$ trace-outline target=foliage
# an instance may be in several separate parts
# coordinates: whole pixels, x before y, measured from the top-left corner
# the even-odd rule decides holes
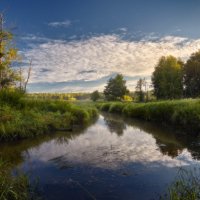
[[[24,93],[19,89],[15,88],[7,89],[4,88],[0,90],[0,104],[5,102],[12,105],[17,105],[19,101],[23,96],[24,98]]]
[[[116,103],[112,103],[109,107],[109,108],[108,112],[113,113],[115,113],[120,114],[123,108],[124,104],[121,102],[114,102]]]
[[[135,91],[137,98],[138,96],[138,101],[140,102],[144,102],[145,94],[143,90],[143,86],[145,85],[145,79],[141,79],[141,78],[137,81],[136,88],[136,93]]]
[[[103,111],[110,112],[116,112],[125,116],[132,118],[137,118],[145,120],[159,122],[175,126],[179,128],[187,130],[193,133],[199,133],[200,131],[200,100],[175,100],[171,101],[170,100],[166,101],[155,102],[143,103],[118,103],[114,102],[106,103],[99,103],[97,104],[97,108]]]
[[[127,91],[126,82],[121,74],[117,74],[114,78],[110,78],[107,84],[107,85],[104,90],[104,93],[106,100],[111,101],[120,100],[122,99],[124,95],[128,94],[129,93],[128,89]]]
[[[124,95],[122,99],[122,100],[126,102],[130,102],[133,101],[133,97],[132,97],[128,95]]]
[[[0,89],[10,87],[16,84],[17,83],[15,82],[20,80],[19,72],[15,70],[11,67],[13,62],[19,59],[18,52],[17,54],[17,49],[13,47],[12,41],[13,39],[13,35],[9,32],[5,30],[4,31],[2,26],[3,22],[3,17],[4,16],[0,15],[0,57]]]
[[[152,83],[154,87],[154,92],[155,96],[159,99],[172,99],[181,98],[183,93],[183,86],[182,82],[183,72],[183,62],[179,60],[172,56],[163,57],[165,56],[161,57],[157,65],[156,66],[152,76]]]
[[[9,164],[0,159],[0,200],[37,200],[41,199],[38,195],[37,188],[34,187],[30,184],[28,176],[27,176],[24,174],[18,174],[18,176],[12,176],[10,172],[11,170]]]
[[[184,66],[184,81],[186,96],[189,97],[196,97],[200,96],[200,78],[199,80],[200,74],[200,49],[199,51],[191,55],[191,56]]]
[[[91,95],[91,100],[94,101],[98,101],[96,100],[100,99],[100,97],[101,97],[99,92],[98,91],[97,89],[96,91],[92,92]]]
[[[90,106],[73,105],[65,101],[45,100],[18,99],[20,100],[14,105],[7,102],[0,103],[0,108],[1,112],[0,119],[0,140],[12,140],[16,139],[32,137],[36,135],[43,134],[53,130],[68,130],[73,129],[74,126],[82,126],[86,125],[97,116],[97,110]]]
[[[64,100],[68,101],[85,100],[89,100],[91,95],[92,94],[86,93],[29,93],[31,94],[27,94],[28,98],[37,100],[35,99],[42,100],[40,99],[47,100]]]
[[[169,187],[168,194],[167,194],[163,197],[161,197],[161,199],[180,200],[195,200],[200,199],[200,175],[199,170],[196,169],[196,168],[190,171],[186,170],[181,168],[179,171],[178,176],[172,185]]]

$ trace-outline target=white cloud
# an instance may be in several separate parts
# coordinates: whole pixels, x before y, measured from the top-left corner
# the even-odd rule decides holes
[[[117,29],[124,32],[127,32],[128,29],[126,27],[122,27],[122,28]]]
[[[156,64],[161,56],[172,54],[185,60],[190,56],[190,54],[200,49],[200,39],[193,40],[188,38],[169,36],[155,40],[145,39],[138,41],[130,41],[122,39],[119,35],[114,34],[108,35],[94,36],[88,39],[67,41],[57,40],[52,41],[50,40],[42,43],[34,45],[32,49],[27,50],[23,53],[26,59],[33,59],[33,71],[31,79],[31,83],[44,82],[64,82],[76,80],[95,80],[116,73],[121,73],[127,76],[144,76],[149,77],[153,71]],[[41,69],[49,69],[42,72]]]
[[[86,164],[94,167],[98,167],[108,169],[114,169],[121,168],[123,165],[131,163],[139,163],[144,165],[148,165],[148,167],[162,166],[173,167],[177,167],[194,164],[198,164],[200,162],[193,159],[191,153],[187,149],[183,149],[177,157],[173,158],[169,155],[165,155],[161,152],[156,143],[156,139],[150,134],[148,134],[138,128],[134,128],[130,126],[126,126],[122,136],[120,137],[108,131],[108,128],[104,124],[104,120],[102,116],[100,116],[98,123],[92,126],[83,134],[74,139],[59,144],[57,140],[53,140],[45,143],[35,148],[30,149],[26,153],[28,157],[34,160],[38,160],[44,162],[48,162],[53,159],[59,158],[59,162],[61,166],[65,166],[66,163],[75,164]]]
[[[68,27],[73,23],[69,20],[64,20],[66,21],[61,21],[57,22],[59,21],[55,22],[52,22],[48,23],[48,26],[55,27],[55,28],[60,27],[64,27],[67,28]]]

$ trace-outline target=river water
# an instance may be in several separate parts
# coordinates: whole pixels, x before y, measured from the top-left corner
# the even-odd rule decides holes
[[[101,114],[97,121],[87,128],[73,132],[51,134],[33,139],[12,143],[0,145],[0,154],[11,162],[15,170],[19,169],[29,174],[32,180],[38,179],[41,191],[45,198],[49,200],[87,200],[91,199],[108,200],[122,199],[125,200],[140,200],[157,199],[167,191],[167,188],[177,175],[177,172],[182,168],[192,169],[200,167],[200,138],[196,137],[186,136],[180,133],[176,133],[171,129],[154,124],[138,121],[126,119],[116,115]]]

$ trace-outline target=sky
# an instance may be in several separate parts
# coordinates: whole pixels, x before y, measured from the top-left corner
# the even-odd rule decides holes
[[[20,64],[26,73],[29,66],[29,61],[32,60],[32,72],[28,88],[28,92],[89,92],[97,89],[102,91],[109,78],[114,76],[118,73],[122,73],[127,81],[127,86],[131,91],[135,89],[136,81],[140,78],[145,78],[150,83],[152,73],[156,64],[161,56],[173,55],[186,61],[190,55],[200,49],[200,28],[199,24],[200,14],[200,0],[81,0],[0,0],[0,12],[4,12],[5,22],[4,26],[15,34],[15,44],[19,50],[22,60]]]

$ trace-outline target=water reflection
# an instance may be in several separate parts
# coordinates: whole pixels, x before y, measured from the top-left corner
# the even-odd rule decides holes
[[[113,132],[117,134],[119,136],[123,135],[124,130],[126,129],[126,125],[124,121],[121,117],[116,115],[114,118],[112,115],[107,114],[107,117],[105,113],[104,120],[106,125],[111,133],[113,133]]]
[[[25,153],[28,157],[29,155],[29,150],[32,149],[36,148],[36,149],[43,144],[47,143],[52,140],[53,140],[58,144],[63,143],[67,144],[69,140],[73,140],[77,137],[82,134],[86,131],[88,127],[82,127],[82,129],[76,129],[75,131],[71,132],[59,132],[40,135],[37,137],[29,139],[22,140],[20,141],[16,141],[5,143],[0,143],[0,156],[3,160],[8,162],[14,166],[21,164],[24,160],[24,157]],[[97,121],[94,121],[91,125],[95,123]]]
[[[89,128],[85,133],[80,135],[74,139],[72,138],[67,140],[61,139],[54,139],[43,143],[36,148],[33,148],[23,153],[25,160],[28,160],[32,162],[35,160],[45,163],[49,162],[54,163],[61,168],[80,165],[89,165],[89,166],[107,169],[118,169],[131,163],[136,163],[151,167],[159,166],[172,167],[187,165],[194,163],[198,163],[198,161],[194,160],[190,152],[180,144],[172,138],[168,137],[149,134],[140,128],[138,128],[132,124],[132,126],[125,124],[122,118],[112,118],[112,116],[100,116],[100,117],[97,123]],[[117,134],[113,134],[114,131]]]
[[[177,167],[184,166],[190,167],[197,164],[199,167],[200,149],[200,139],[191,137],[190,135],[174,134],[173,130],[169,130],[156,124],[131,119],[125,119],[116,115],[102,114],[96,123],[83,130],[78,130],[74,132],[58,133],[46,135],[33,139],[10,143],[0,144],[0,156],[12,163],[14,167],[18,167],[27,172],[31,172],[32,177],[39,177],[40,183],[44,191],[44,196],[49,200],[65,200],[66,196],[70,199],[91,199],[89,193],[93,195],[98,199],[138,199],[142,200],[151,199],[157,199],[157,194],[161,194],[166,189],[166,185],[173,181],[177,171]]]

